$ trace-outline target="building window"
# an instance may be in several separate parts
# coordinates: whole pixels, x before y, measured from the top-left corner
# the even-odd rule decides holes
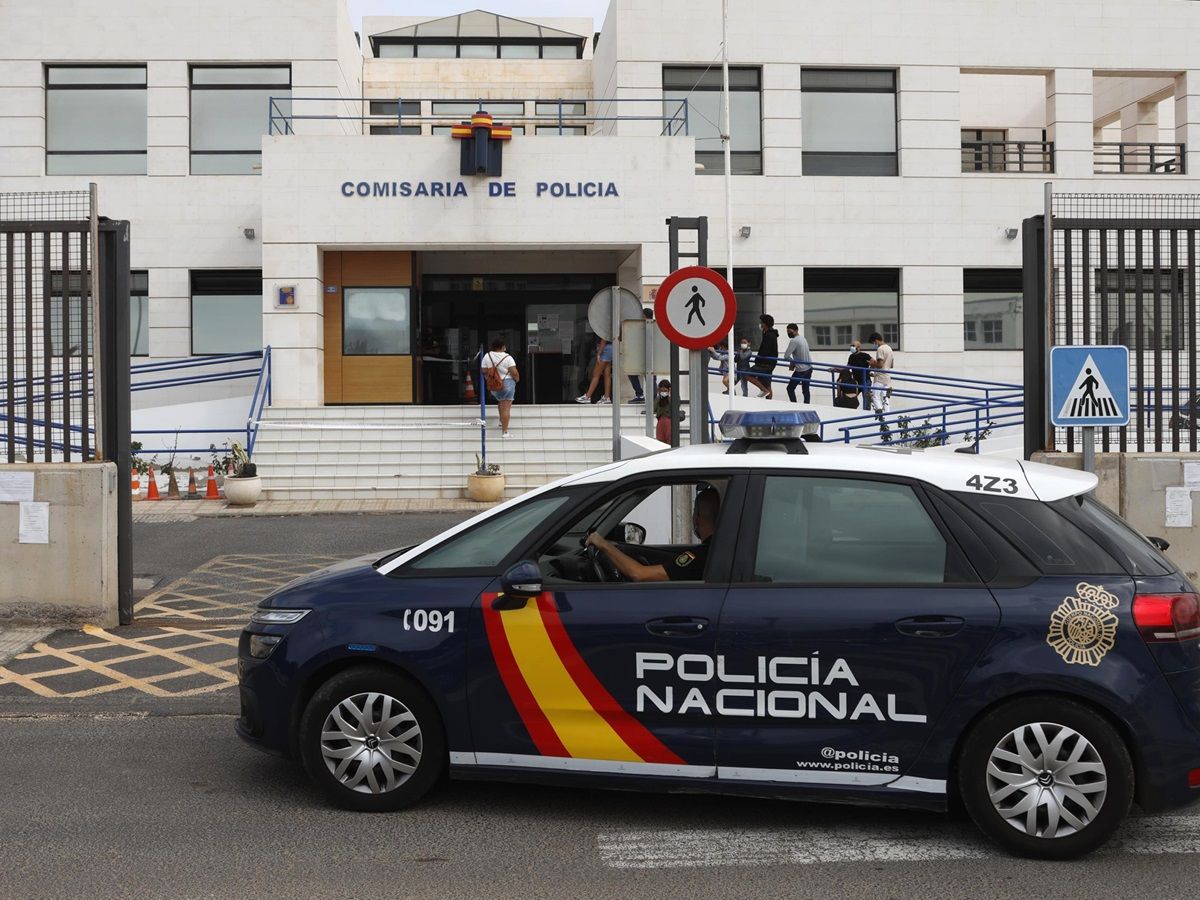
[[[542,126],[540,125],[535,127],[535,134],[557,135],[584,136],[588,135],[588,128],[585,126],[573,126],[565,125],[561,127],[554,125],[550,125]]]
[[[248,352],[262,349],[262,270],[203,270],[191,272],[191,355],[206,355]]]
[[[261,136],[268,133],[268,117],[278,120],[291,114],[290,66],[229,67],[225,66],[192,66],[191,72],[191,174],[258,174],[261,163]]]
[[[343,287],[343,356],[381,355],[408,355],[411,351],[411,316],[410,287]]]
[[[759,317],[764,311],[764,269],[735,267],[732,285],[737,301],[737,311],[734,327],[735,339],[749,338],[754,349],[758,348],[761,336]],[[723,277],[727,277],[725,267],[713,267]]]
[[[1152,270],[1118,269],[1096,269],[1094,277],[1102,319],[1095,326],[1102,337],[1107,335],[1107,342],[1139,349],[1181,350],[1187,338],[1187,330],[1178,311],[1190,308],[1192,303],[1188,268],[1171,268],[1168,264],[1156,273]],[[1160,317],[1156,326],[1154,311],[1157,302]],[[1142,315],[1138,317],[1139,303]]]
[[[65,286],[63,272],[57,269],[51,273],[50,335],[52,356],[63,356],[64,335],[63,322],[63,300],[65,287],[68,319],[65,337],[69,356],[78,357],[83,344],[82,319],[83,286],[80,271],[68,272]],[[149,320],[148,273],[142,269],[130,272],[130,356],[147,356],[149,352]],[[93,344],[92,331],[94,324],[89,306],[89,320],[87,340],[88,356],[91,356]],[[90,278],[90,271],[82,277]]]
[[[720,137],[723,125],[722,90],[722,73],[720,67],[663,67],[664,120],[682,117],[681,105],[687,100],[687,132],[696,139],[696,163],[704,167],[698,172],[711,175],[724,173],[724,155]],[[761,98],[761,71],[756,67],[731,67],[729,71],[730,84],[731,154],[732,174],[762,175]],[[672,123],[663,127],[678,131]]]
[[[581,59],[583,54],[586,37],[534,23],[478,10],[426,21],[373,35],[369,39],[375,56],[379,58],[547,59]]]
[[[834,328],[840,345],[848,345],[853,338],[866,342],[871,333],[878,331],[894,349],[900,349],[899,286],[901,272],[897,269],[879,269],[805,268],[805,333],[811,344],[816,342],[816,327],[827,326]]]
[[[434,116],[454,117],[468,119],[475,113],[481,110],[490,113],[493,117],[508,116],[523,116],[525,112],[525,104],[521,101],[496,101],[486,100],[481,104],[477,101],[434,101],[431,105],[431,111]]]
[[[118,174],[145,175],[147,170],[147,115],[146,70],[145,66],[47,66],[46,74],[46,175],[91,174]]]
[[[370,100],[368,104],[369,121],[376,124],[370,124],[369,133],[373,135],[420,135],[422,131],[420,124],[402,125],[398,123],[410,117],[419,123],[421,115],[421,105],[420,101]]]
[[[832,346],[831,331],[830,326],[815,326],[812,331],[814,337],[813,346]]]
[[[803,175],[898,176],[896,94],[896,73],[892,70],[854,70],[806,69],[801,72],[803,148]]]
[[[1023,346],[1022,336],[1023,276],[1021,269],[965,269],[963,275],[964,350],[1020,350]]]

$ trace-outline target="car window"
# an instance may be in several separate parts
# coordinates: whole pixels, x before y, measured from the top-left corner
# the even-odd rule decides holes
[[[1124,574],[1124,570],[1099,544],[1047,504],[1036,500],[985,497],[956,493],[955,495],[994,527],[1044,574],[1074,575],[1079,574]]]
[[[412,569],[465,569],[493,567],[499,565],[512,550],[567,503],[569,495],[557,495],[537,498],[491,518],[474,528],[445,542],[409,564]]]
[[[949,547],[911,486],[886,482],[803,476],[772,476],[766,477],[754,569],[755,581],[825,584],[933,584],[945,582]]]
[[[641,483],[606,495],[586,508],[540,548],[537,560],[547,582],[567,582],[586,583],[599,581],[592,562],[583,548],[583,542],[589,532],[596,531],[618,545],[622,552],[641,564],[667,566],[685,550],[694,549],[701,543],[693,530],[692,509],[698,491],[715,487],[724,502],[729,483],[729,477],[675,479],[666,483]],[[694,577],[676,579],[703,581],[705,566],[695,565]],[[700,554],[706,563],[708,554]]]
[[[1155,576],[1169,574],[1175,570],[1173,565],[1148,541],[1115,513],[1090,495],[1083,495],[1064,499],[1051,504],[1055,509],[1103,546],[1125,569],[1131,576]]]

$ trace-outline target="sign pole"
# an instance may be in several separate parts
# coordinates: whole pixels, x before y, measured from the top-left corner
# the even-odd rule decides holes
[[[1095,473],[1095,431],[1094,427],[1088,426],[1082,427],[1082,463],[1084,472]]]
[[[612,341],[611,390],[610,396],[612,409],[612,457],[614,462],[620,460],[621,429],[620,404],[621,384],[620,351],[619,344],[622,320],[620,288],[613,285],[610,289],[612,316]]]
[[[724,109],[722,141],[724,154],[724,177],[726,232],[726,271],[728,282],[732,286],[735,278],[733,256],[734,250],[732,207],[731,137],[731,120],[728,52],[728,0],[722,0],[722,53],[723,99]],[[734,408],[735,329],[731,327],[726,338],[726,351],[728,355],[727,371],[729,380],[728,391],[728,407],[731,412]]]
[[[657,386],[655,382],[654,349],[654,340],[657,328],[654,322],[646,319],[643,314],[644,351],[645,365],[643,388],[645,423],[645,432],[647,437],[655,437],[654,405],[657,401]]]

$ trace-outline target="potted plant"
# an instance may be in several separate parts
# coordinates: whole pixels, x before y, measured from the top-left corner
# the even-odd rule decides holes
[[[498,465],[485,463],[477,453],[477,467],[475,472],[468,475],[467,495],[469,499],[482,502],[497,502],[503,498],[505,486],[505,479]]]
[[[225,496],[230,506],[254,506],[261,494],[261,478],[257,474],[256,465],[250,461],[249,457],[241,445],[235,442],[230,447],[234,460],[235,468],[234,474],[226,477],[224,483]]]

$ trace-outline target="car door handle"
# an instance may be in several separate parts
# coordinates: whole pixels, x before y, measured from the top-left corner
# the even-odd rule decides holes
[[[912,617],[895,621],[895,627],[900,633],[908,636],[926,638],[943,638],[955,635],[965,626],[965,619],[953,616],[924,615]]]
[[[710,621],[705,618],[678,616],[649,620],[645,626],[648,632],[657,636],[670,637],[685,637],[701,635],[708,627]]]

